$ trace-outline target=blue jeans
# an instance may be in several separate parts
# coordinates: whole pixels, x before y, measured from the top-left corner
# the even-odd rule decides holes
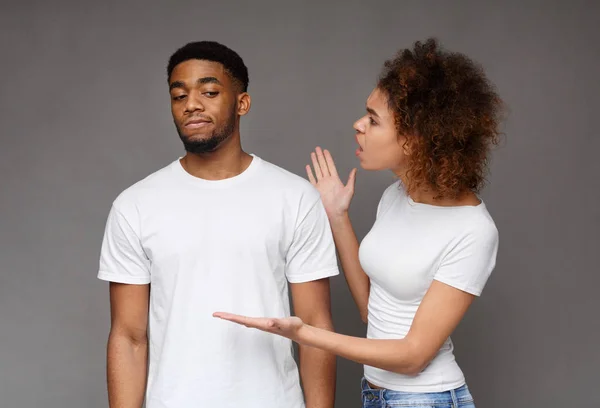
[[[467,385],[445,392],[417,393],[396,391],[385,389],[372,389],[364,378],[362,380],[362,408],[391,408],[395,407],[410,408],[475,408],[473,399],[468,389]]]

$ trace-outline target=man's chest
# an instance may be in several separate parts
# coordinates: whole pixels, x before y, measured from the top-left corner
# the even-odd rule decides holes
[[[144,215],[141,226],[143,247],[151,262],[158,263],[164,260],[215,259],[225,262],[229,256],[242,258],[247,256],[277,258],[284,258],[293,237],[293,222],[286,208],[278,205],[269,205],[263,201],[247,199],[235,202],[227,201],[197,200],[180,205],[159,207]]]

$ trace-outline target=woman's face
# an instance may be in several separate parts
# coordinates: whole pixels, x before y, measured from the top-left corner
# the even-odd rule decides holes
[[[390,170],[399,176],[403,173],[407,159],[407,151],[405,147],[406,137],[398,135],[393,114],[388,107],[386,94],[376,87],[367,99],[366,108],[367,112],[365,116],[356,121],[353,126],[356,131],[356,140],[359,146],[355,153],[359,159],[361,167],[366,170]]]

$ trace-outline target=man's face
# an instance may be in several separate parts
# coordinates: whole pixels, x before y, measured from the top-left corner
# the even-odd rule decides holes
[[[238,86],[232,80],[220,63],[202,60],[192,59],[179,64],[173,69],[169,82],[169,87],[171,99],[171,109],[175,125],[186,150],[192,153],[206,153],[214,151],[226,140],[231,136],[235,128],[237,119],[237,106]]]

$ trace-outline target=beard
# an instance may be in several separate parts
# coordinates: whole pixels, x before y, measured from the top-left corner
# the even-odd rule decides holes
[[[218,149],[218,147],[232,135],[235,128],[236,113],[233,109],[226,122],[219,127],[213,130],[210,136],[199,139],[193,139],[193,136],[187,136],[183,134],[180,128],[176,125],[177,131],[186,151],[194,154],[211,153]]]

